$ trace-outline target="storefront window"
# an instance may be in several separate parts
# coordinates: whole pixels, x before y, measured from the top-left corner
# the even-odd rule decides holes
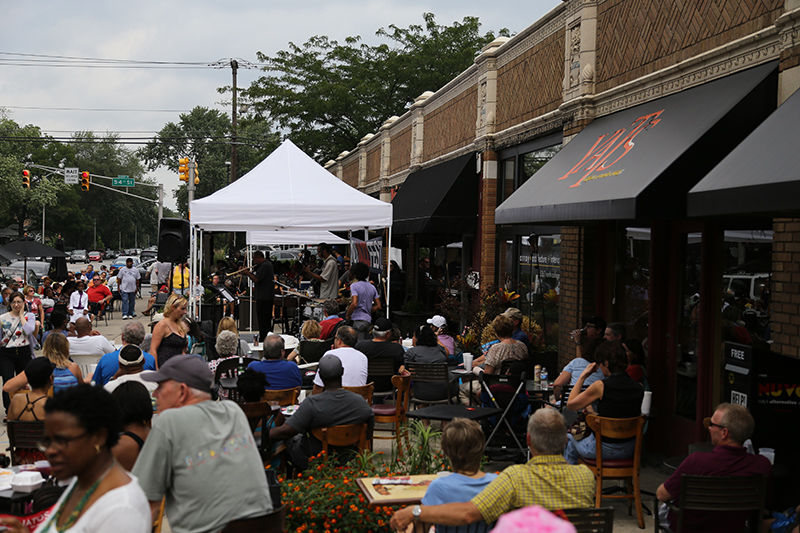
[[[624,240],[617,243],[617,256],[613,294],[613,320],[625,324],[627,337],[636,339],[642,342],[646,355],[647,349],[650,270],[650,228],[644,228],[628,227],[624,234]]]
[[[724,234],[725,271],[723,275],[722,318],[722,340],[751,345],[764,345],[770,338],[770,329],[769,325],[772,236],[772,230],[727,230]]]
[[[681,263],[684,267],[681,280],[682,284],[681,292],[683,305],[680,309],[677,350],[675,406],[675,414],[694,421],[696,417],[697,395],[697,380],[698,358],[705,355],[699,352],[698,345],[698,338],[700,307],[701,242],[703,237],[699,233],[683,234],[681,245]]]

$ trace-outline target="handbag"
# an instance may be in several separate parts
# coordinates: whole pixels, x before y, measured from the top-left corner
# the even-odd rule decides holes
[[[585,411],[578,412],[578,417],[576,421],[572,424],[568,430],[575,440],[578,441],[582,440],[592,433],[591,429],[586,422],[586,415]]]

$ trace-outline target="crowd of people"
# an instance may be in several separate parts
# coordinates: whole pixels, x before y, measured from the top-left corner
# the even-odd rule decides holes
[[[174,269],[153,267],[154,295],[165,283],[170,293],[149,335],[134,312],[139,273],[87,269],[63,285],[44,282],[41,288],[10,283],[2,291],[0,354],[4,405],[8,421],[44,421],[45,436],[39,449],[21,451],[14,461],[49,460],[54,477],[67,485],[45,528],[105,531],[124,519],[127,531],[148,531],[164,499],[167,518],[175,531],[213,531],[235,520],[265,515],[273,509],[261,456],[243,409],[226,400],[218,370],[227,359],[247,359],[254,354],[226,310],[215,331],[204,331],[186,314],[190,297],[184,265]],[[370,376],[370,360],[389,359],[395,375],[409,375],[409,365],[435,362],[449,367],[449,380],[436,383],[412,382],[412,395],[421,402],[454,399],[470,406],[482,400],[455,370],[461,348],[448,333],[446,318],[438,314],[414,329],[409,347],[392,321],[378,315],[383,305],[365,264],[355,263],[343,281],[331,246],[319,245],[320,269],[304,268],[297,273],[319,283],[324,300],[322,320],[306,319],[298,339],[271,332],[276,277],[271,261],[256,251],[253,272],[243,272],[254,283],[261,358],[238,368],[241,401],[260,401],[264,392],[300,388],[307,379],[299,365],[307,359],[318,360],[309,395],[283,424],[264,429],[264,439],[285,444],[290,471],[302,471],[323,446],[312,430],[341,424],[374,424],[374,412],[361,395],[346,389],[373,383],[375,392],[393,391],[391,376]],[[576,353],[553,382],[554,405],[527,413],[527,442],[531,460],[494,475],[480,469],[485,443],[483,428],[471,420],[455,419],[444,428],[441,445],[454,473],[432,482],[421,504],[396,511],[391,527],[399,532],[415,521],[456,527],[482,521],[489,528],[505,513],[534,504],[548,510],[594,506],[595,479],[581,460],[596,458],[596,438],[591,432],[579,436],[568,429],[586,413],[619,419],[639,417],[647,380],[644,347],[638,340],[627,338],[624,325],[589,316],[582,329],[572,332]],[[682,473],[770,475],[770,462],[744,454],[743,444],[753,431],[752,418],[744,407],[721,404],[706,424],[715,451],[706,456],[692,455],[658,491],[659,500],[675,500]],[[473,373],[516,374],[529,367],[531,352],[520,309],[509,308],[490,322],[495,338],[473,362]],[[92,328],[92,318],[105,312],[115,298],[124,302],[119,349]],[[608,459],[632,458],[635,440],[603,440],[602,455]],[[85,377],[72,357],[98,356],[97,366]],[[336,301],[342,284],[349,284],[349,305]],[[18,521],[3,518],[2,523],[12,531],[26,531]],[[222,270],[209,278],[214,284],[227,277]]]

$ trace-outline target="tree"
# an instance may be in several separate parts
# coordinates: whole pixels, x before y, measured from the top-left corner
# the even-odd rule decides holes
[[[137,152],[149,170],[166,167],[175,172],[177,181],[179,159],[185,157],[194,158],[197,164],[200,178],[194,194],[197,199],[211,194],[228,184],[230,175],[231,135],[231,121],[225,113],[203,107],[195,107],[189,114],[180,114],[178,123],[168,122],[154,139]],[[237,157],[237,177],[248,171],[277,146],[278,138],[269,131],[269,122],[259,117],[242,120],[237,137],[240,142]],[[185,184],[175,192],[180,215],[186,219],[188,194]]]
[[[290,42],[288,50],[279,51],[273,58],[258,52],[259,60],[265,63],[264,71],[269,73],[255,81],[243,93],[243,99],[249,102],[255,112],[273,120],[283,129],[288,130],[292,141],[320,162],[335,158],[341,151],[353,149],[364,135],[376,132],[388,116],[400,113],[425,91],[439,89],[471,65],[476,53],[495,38],[494,33],[480,34],[480,23],[476,17],[467,17],[451,26],[438,26],[432,13],[424,13],[424,24],[400,28],[391,24],[388,30],[381,28],[376,34],[390,42],[377,45],[364,44],[359,37],[348,37],[343,44],[323,36],[312,37],[300,47]],[[508,31],[504,29],[499,32],[507,36]]]
[[[58,194],[67,188],[63,181],[63,176],[31,168],[31,189],[24,189],[22,183],[22,172],[28,161],[54,167],[71,155],[71,149],[47,136],[43,135],[38,127],[32,125],[20,126],[0,111],[0,191],[0,225],[5,226],[12,223],[18,225],[19,237],[23,236],[30,221],[31,230],[41,229],[41,214],[43,209],[48,210],[58,202]]]

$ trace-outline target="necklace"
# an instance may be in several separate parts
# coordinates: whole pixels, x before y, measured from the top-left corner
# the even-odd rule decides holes
[[[75,524],[86,504],[100,484],[111,471],[116,463],[115,458],[108,469],[85,491],[75,508],[61,527],[57,525],[66,504],[77,486],[77,480],[69,494],[64,500],[62,504],[56,512],[50,524],[51,526],[55,525],[56,531],[61,532],[67,531]]]

